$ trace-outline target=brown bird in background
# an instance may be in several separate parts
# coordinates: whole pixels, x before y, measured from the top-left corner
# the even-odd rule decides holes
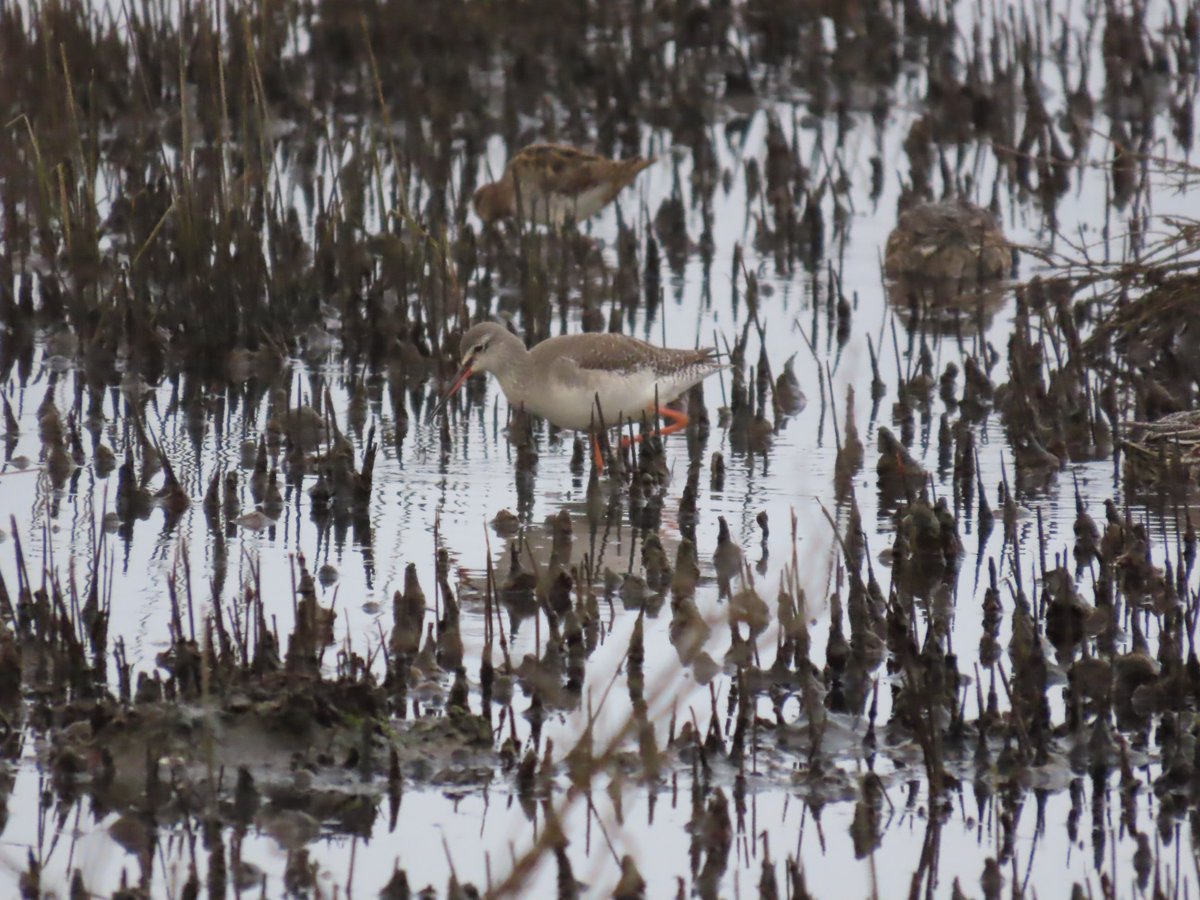
[[[603,209],[644,169],[654,162],[655,158],[615,160],[562,144],[534,144],[522,149],[508,162],[503,175],[498,181],[484,185],[475,192],[473,202],[476,213],[487,224],[515,216],[534,223],[560,227],[569,221],[581,222]]]

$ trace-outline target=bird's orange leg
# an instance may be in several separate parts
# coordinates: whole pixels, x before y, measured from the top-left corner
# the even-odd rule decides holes
[[[605,467],[603,454],[597,435],[591,434],[594,461],[598,474],[603,474]]]
[[[684,429],[688,426],[690,420],[686,413],[666,406],[657,406],[656,414],[670,420],[672,424],[658,431],[661,436],[666,436]],[[621,443],[622,447],[628,447],[631,443],[644,441],[644,434],[639,434],[631,439],[627,436],[623,437]]]
[[[677,432],[686,428],[689,424],[690,420],[687,414],[681,411],[665,406],[660,406],[656,409],[658,414],[667,419],[671,420],[672,424],[665,428],[662,428],[659,433],[664,436]]]

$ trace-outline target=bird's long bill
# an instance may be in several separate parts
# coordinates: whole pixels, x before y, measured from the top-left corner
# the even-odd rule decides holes
[[[438,417],[445,407],[448,401],[454,394],[458,392],[466,381],[473,373],[472,362],[468,361],[461,366],[452,385],[440,399],[430,413],[429,420],[432,421]]]

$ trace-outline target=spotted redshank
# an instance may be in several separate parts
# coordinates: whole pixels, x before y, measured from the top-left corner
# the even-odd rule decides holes
[[[644,414],[656,414],[672,421],[660,434],[667,435],[687,427],[688,415],[665,405],[722,367],[713,349],[696,350],[661,348],[626,335],[593,333],[552,337],[528,350],[522,341],[499,324],[488,322],[474,326],[463,335],[460,346],[461,366],[453,383],[432,412],[435,417],[474,372],[493,373],[511,405],[546,419],[560,428],[590,433],[597,469],[604,469],[597,433],[602,429],[640,420]]]
[[[473,198],[475,210],[484,222],[490,224],[499,219],[516,216],[537,223],[560,227],[568,221],[582,222],[606,206],[655,159],[639,158],[614,160],[569,146],[556,144],[535,144],[524,148],[509,161],[501,178],[478,189]]]

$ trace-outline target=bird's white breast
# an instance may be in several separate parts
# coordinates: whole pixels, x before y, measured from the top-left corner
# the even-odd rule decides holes
[[[698,379],[693,378],[683,379],[658,375],[649,367],[625,372],[586,369],[577,380],[566,381],[556,378],[549,378],[542,388],[529,391],[524,398],[524,406],[530,413],[544,418],[561,428],[585,431],[599,425],[597,405],[605,427],[614,427],[623,422],[640,423],[644,413],[654,409],[656,402],[662,404],[674,400]]]
[[[580,223],[591,217],[605,206],[607,201],[608,187],[604,184],[599,184],[573,195],[557,192],[540,193],[534,200],[531,218],[540,223],[559,227],[570,221]]]

